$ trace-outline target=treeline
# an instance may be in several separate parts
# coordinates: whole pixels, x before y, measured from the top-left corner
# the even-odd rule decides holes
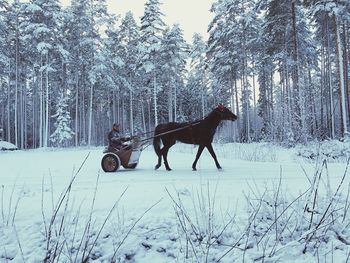
[[[215,15],[208,27],[209,37],[207,42],[198,34],[194,34],[192,44],[185,43],[180,25],[167,26],[164,22],[159,0],[148,0],[145,5],[144,14],[140,21],[136,20],[130,12],[121,18],[107,13],[106,0],[73,0],[68,8],[61,6],[59,0],[33,0],[26,2],[5,0],[0,3],[0,126],[4,131],[4,139],[24,148],[56,146],[100,145],[105,143],[106,133],[114,122],[121,123],[125,133],[133,134],[152,130],[157,123],[172,121],[190,121],[204,117],[216,103],[222,102],[229,106],[240,118],[234,126],[225,126],[225,139],[248,142],[262,140],[274,141],[292,144],[313,139],[346,138],[349,128],[350,100],[349,86],[350,64],[350,1],[290,0],[216,0],[210,11]]]

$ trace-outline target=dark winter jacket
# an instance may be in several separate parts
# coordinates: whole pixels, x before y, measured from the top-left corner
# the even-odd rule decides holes
[[[111,130],[108,135],[108,137],[109,145],[116,148],[121,148],[122,144],[122,140],[121,140],[119,132],[115,131],[116,130]]]
[[[129,141],[131,139],[129,138],[121,137],[119,132],[116,131],[112,129],[109,133],[108,136],[109,145],[115,148],[119,149],[123,147],[123,142]]]

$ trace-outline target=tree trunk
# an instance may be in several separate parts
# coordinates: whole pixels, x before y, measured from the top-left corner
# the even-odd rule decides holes
[[[45,95],[46,93],[45,108],[45,124],[44,143],[44,147],[46,147],[48,146],[49,130],[49,102],[50,98],[49,93],[49,74],[48,70],[49,60],[48,52],[47,51],[46,58],[46,90]]]
[[[346,108],[345,93],[344,72],[344,64],[343,49],[340,36],[340,32],[338,24],[338,20],[336,16],[334,15],[333,14],[334,23],[334,27],[336,39],[335,38],[336,43],[337,55],[338,70],[339,88],[340,99],[341,117],[342,137],[347,136],[348,136],[347,123]]]
[[[236,109],[235,106],[236,103],[235,98],[234,81],[232,72],[231,71],[230,84],[230,99],[231,107],[230,107],[232,112],[235,112]],[[231,135],[235,142],[237,138],[236,139],[237,135],[235,134],[234,125],[236,124],[232,123],[230,126],[231,128]]]
[[[89,119],[88,136],[88,145],[91,146],[92,132],[92,117],[93,101],[93,84],[90,84],[90,94],[89,111]]]
[[[121,104],[120,91],[118,88],[116,96],[117,105],[116,112],[117,122],[120,123],[121,121]]]
[[[272,70],[270,73],[269,90],[268,94],[269,94],[268,98],[269,104],[268,102],[269,114],[269,121],[271,128],[270,127],[272,138],[275,139],[275,134],[276,134],[274,125],[274,111],[273,96],[274,84],[273,86],[274,81],[273,80],[274,73]]]
[[[130,92],[130,115],[129,113],[130,119],[130,133],[132,137],[134,129],[133,116],[133,95],[131,89]]]
[[[175,82],[174,89],[174,101],[173,110],[174,116],[173,121],[175,121],[176,123],[177,119],[177,86]]]
[[[308,82],[310,89],[309,87],[309,92],[308,96],[311,101],[309,109],[310,107],[311,111],[311,134],[313,138],[317,137],[318,133],[317,135],[318,126],[317,123],[316,106],[315,97],[317,97],[313,95],[315,92],[311,74],[310,65],[308,67]]]
[[[235,106],[234,91],[234,84],[233,75],[231,72],[230,83],[230,102],[231,106],[230,104],[231,108],[230,106],[232,112],[235,112]]]
[[[44,101],[43,81],[42,70],[40,70],[40,102],[39,125],[39,147],[43,147],[43,124],[44,126],[43,119],[44,121],[43,106]],[[42,60],[42,56],[41,54],[41,59],[40,63],[41,69],[43,65]]]
[[[38,118],[37,99],[39,96],[37,89],[37,83],[35,75],[32,82],[33,89],[32,98],[32,116],[33,120],[32,125],[32,142],[31,147],[33,148],[37,148],[37,133],[38,129],[37,124]],[[36,73],[34,68],[33,67],[33,72]]]
[[[7,79],[8,80],[7,85],[7,121],[7,141],[10,142],[11,142],[11,107],[10,109],[11,101],[11,66],[10,61],[9,63],[9,73]]]
[[[328,17],[326,18],[327,26],[326,30],[327,29],[326,33],[327,37],[327,59],[326,57],[327,65],[328,78],[329,96],[329,112],[330,118],[328,122],[330,127],[330,137],[333,139],[335,136],[335,111],[333,93],[332,72],[331,61],[330,42],[329,22]]]
[[[285,78],[284,76],[285,72],[285,68],[283,64],[283,62],[282,60],[279,64],[279,68],[280,68],[279,72],[281,89],[281,123],[282,127],[286,127],[286,122],[287,124],[286,117],[286,104],[287,106],[286,99],[286,91]],[[279,140],[282,141],[285,139],[284,136],[283,131],[282,133],[278,135]]]
[[[298,58],[298,44],[297,33],[296,10],[296,0],[292,0],[291,2],[292,20],[292,39],[293,47],[292,51],[293,67],[292,75],[293,85],[293,99],[294,123],[294,136],[295,136],[299,137],[296,135],[299,134],[301,130],[301,114],[299,92],[300,87],[299,86],[299,72],[298,67],[299,63]]]
[[[156,80],[156,75],[157,74],[153,73],[153,93],[154,91],[153,95],[154,109],[154,126],[155,128],[158,124],[158,119],[157,102],[157,97]]]
[[[18,32],[18,15],[16,15],[16,38],[15,57],[15,96],[14,115],[15,113],[14,120],[14,128],[15,144],[18,148],[19,147],[18,142],[18,89],[19,75],[18,77],[19,71],[19,48],[18,37],[19,39]]]
[[[6,126],[5,125],[6,105],[7,104],[3,103],[1,104],[0,123],[0,140],[3,140],[4,138],[4,130],[1,128]],[[0,85],[2,85],[2,82],[0,82]]]
[[[240,116],[239,108],[238,97],[238,92],[237,81],[235,77],[234,82],[235,93],[236,105],[236,113],[239,118]],[[240,138],[239,139],[240,143],[241,142],[241,138],[240,123],[240,119],[237,119],[237,131]]]
[[[205,104],[204,100],[205,100],[203,87],[201,87],[201,110],[202,116],[200,117],[204,118],[205,116]],[[232,94],[233,96],[233,93]]]
[[[350,99],[349,88],[348,69],[349,71],[348,64],[348,58],[347,54],[348,54],[347,40],[348,36],[345,24],[345,21],[343,24],[343,39],[344,57],[344,76],[345,94],[347,114],[347,118],[349,119],[350,109]]]
[[[246,47],[246,39],[245,28],[243,28],[243,49],[244,55],[243,53],[242,78],[243,101],[242,102],[244,106],[245,114],[245,122],[246,140],[247,142],[251,142],[250,128],[250,108],[249,97],[248,76],[248,70],[247,59],[248,59]]]
[[[144,107],[144,102],[142,98],[141,99],[141,110],[142,120],[143,128],[143,132],[146,132],[147,131],[146,124],[145,116]]]
[[[78,79],[79,77],[77,76],[76,90],[75,103],[75,146],[78,147],[79,143],[79,79]],[[75,74],[77,75],[79,74]]]
[[[87,142],[86,131],[87,128],[86,123],[86,116],[85,99],[85,95],[86,89],[85,85],[86,83],[84,81],[82,93],[81,106],[80,110],[81,108],[80,114],[81,112],[81,117],[82,125],[81,123],[80,128],[82,132],[82,136],[84,144],[88,143]]]
[[[151,131],[152,126],[151,123],[151,103],[150,99],[147,99],[147,104],[148,120],[148,131]]]
[[[324,130],[325,130],[324,117],[324,108],[325,92],[324,92],[326,88],[326,80],[325,67],[326,69],[325,62],[325,53],[324,49],[325,44],[323,39],[321,49],[321,75],[320,84],[321,88],[320,97],[320,127],[321,131],[318,135],[318,139],[322,139]]]
[[[252,83],[253,83],[253,101],[254,113],[253,111],[254,117],[254,139],[256,142],[257,138],[257,109],[256,92],[256,86],[254,70],[253,70]],[[253,68],[254,69],[255,67],[255,63],[253,60],[252,64]]]
[[[168,93],[168,121],[171,122],[173,121],[173,107],[172,103],[173,105],[172,96],[172,81],[169,82],[171,82],[168,88],[169,88]]]
[[[287,61],[285,61],[285,71],[286,85],[286,89],[287,95],[286,93],[287,99],[287,107],[288,125],[287,129],[289,133],[292,129],[292,97],[290,81],[290,76],[289,78],[290,72],[289,67],[287,63]]]

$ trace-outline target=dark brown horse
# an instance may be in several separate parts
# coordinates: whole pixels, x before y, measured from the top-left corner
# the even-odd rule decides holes
[[[222,169],[218,161],[212,146],[212,141],[217,127],[222,120],[228,120],[235,121],[238,117],[220,103],[217,107],[202,120],[190,123],[180,123],[172,122],[158,125],[155,129],[153,143],[155,151],[158,157],[158,162],[154,169],[158,169],[161,165],[162,157],[164,158],[164,163],[167,170],[170,171],[171,169],[168,164],[167,155],[170,148],[172,146],[178,141],[183,143],[199,145],[198,151],[195,160],[192,165],[192,169],[196,171],[196,164],[201,154],[205,147],[207,148],[214,160],[217,168]],[[161,149],[161,141],[164,147]]]

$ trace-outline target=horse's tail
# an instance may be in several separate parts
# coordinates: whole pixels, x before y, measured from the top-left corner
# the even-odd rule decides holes
[[[161,147],[160,149],[161,143],[161,139],[159,135],[158,137],[158,133],[157,131],[159,126],[158,125],[155,129],[153,140],[153,143],[154,149],[158,157],[161,155]]]

